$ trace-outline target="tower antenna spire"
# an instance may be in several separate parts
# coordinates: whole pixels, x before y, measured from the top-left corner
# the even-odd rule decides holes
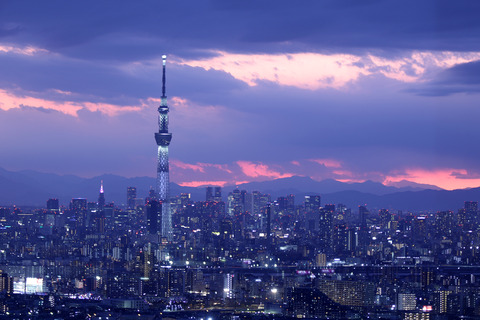
[[[162,98],[166,98],[166,60],[167,56],[166,55],[162,55],[163,70],[162,83]]]

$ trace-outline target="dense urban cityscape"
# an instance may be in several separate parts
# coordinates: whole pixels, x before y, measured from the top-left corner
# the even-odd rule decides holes
[[[474,141],[480,135],[478,99],[480,88],[479,5],[470,1],[364,1],[267,1],[239,2],[207,0],[182,2],[154,1],[6,1],[0,7],[0,319],[290,320],[295,319],[396,319],[419,320],[480,319],[480,169]],[[167,54],[171,55],[172,86],[176,92],[167,101]]]
[[[126,205],[110,204],[102,185],[97,202],[82,198],[72,199],[68,207],[60,206],[58,199],[48,199],[45,208],[31,208],[5,207],[0,209],[1,237],[0,260],[2,296],[0,310],[3,318],[34,319],[116,319],[126,315],[147,318],[209,318],[222,319],[299,318],[448,319],[462,314],[464,319],[480,317],[480,285],[478,220],[478,202],[467,201],[459,210],[431,213],[393,212],[387,210],[369,211],[367,207],[348,208],[340,204],[322,204],[320,195],[306,196],[299,205],[292,194],[272,200],[269,195],[256,191],[234,190],[224,198],[220,187],[207,187],[205,201],[192,202],[188,193],[177,196],[171,200],[173,235],[171,241],[160,235],[162,202],[156,200],[154,189],[146,198],[140,198],[133,186],[126,190]]]

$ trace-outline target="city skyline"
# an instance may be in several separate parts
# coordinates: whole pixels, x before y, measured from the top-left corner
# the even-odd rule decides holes
[[[10,170],[32,170],[89,177],[109,173],[130,177],[155,175],[156,154],[152,150],[151,132],[155,127],[156,107],[160,104],[162,53],[169,56],[170,127],[175,134],[175,146],[170,151],[171,180],[183,186],[224,185],[302,175],[318,180],[333,179],[344,182],[375,181],[390,185],[405,180],[451,189],[480,186],[480,166],[474,138],[480,137],[478,99],[479,23],[476,18],[480,8],[478,4],[464,1],[454,3],[433,1],[392,3],[306,2],[295,6],[285,1],[233,4],[214,1],[191,2],[184,4],[147,2],[133,5],[126,2],[19,2],[8,1],[1,4],[0,45],[0,167]]]

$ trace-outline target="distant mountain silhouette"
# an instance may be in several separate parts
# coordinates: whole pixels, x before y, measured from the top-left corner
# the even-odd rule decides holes
[[[388,183],[387,186],[392,186],[398,188],[405,188],[410,187],[417,190],[424,189],[438,190],[442,190],[442,189],[436,186],[427,184],[421,184],[405,180],[400,180],[402,181]]]
[[[319,181],[314,180],[308,177],[295,176],[287,178],[284,178],[261,182],[254,182],[238,185],[238,189],[244,189],[248,191],[252,191],[256,190],[272,194],[272,196],[280,196],[288,194],[297,194],[312,193],[323,194],[344,191],[355,191],[377,195],[383,195],[397,192],[408,191],[418,191],[428,189],[443,190],[435,186],[423,185],[416,184],[412,182],[407,186],[402,187],[386,186],[380,183],[371,181],[367,181],[360,183],[345,183],[330,179]],[[237,186],[227,186],[223,189],[229,191],[233,190]]]
[[[60,175],[48,173],[42,173],[28,170],[16,172],[8,171],[0,167],[0,205],[21,205],[44,206],[49,198],[58,198],[61,204],[67,205],[72,198],[87,198],[87,201],[96,202],[98,198],[100,186],[100,180],[104,181],[105,196],[107,202],[114,202],[117,204],[122,204],[126,203],[126,191],[128,187],[133,186],[137,188],[137,198],[143,198],[147,197],[151,187],[155,185],[155,179],[151,177],[142,177],[128,178],[115,175],[107,174],[91,178],[83,178],[72,175]],[[205,194],[204,190],[201,188],[182,187],[172,182],[171,187],[171,194],[174,195],[184,192],[191,193],[198,197]]]
[[[229,192],[236,188],[271,194],[273,200],[280,196],[295,194],[297,204],[301,203],[304,196],[308,194],[318,194],[322,196],[322,203],[342,203],[355,210],[358,205],[365,204],[371,209],[384,208],[409,211],[421,211],[456,210],[463,206],[464,201],[480,201],[480,188],[465,189],[450,191],[442,190],[434,186],[417,184],[410,182],[401,182],[397,184],[400,188],[371,181],[360,183],[344,183],[331,179],[316,181],[308,177],[293,176],[295,177],[278,179],[269,181],[245,183],[238,186],[227,186],[222,190],[225,201]],[[144,198],[148,195],[150,187],[155,185],[155,179],[151,177],[142,177],[128,178],[120,176],[107,174],[92,178],[83,178],[71,175],[60,175],[27,170],[14,172],[0,168],[0,205],[27,205],[44,207],[48,198],[54,197],[59,199],[61,204],[67,205],[72,198],[81,197],[93,202],[97,201],[99,192],[100,180],[104,181],[105,196],[107,202],[114,202],[120,205],[126,203],[126,193],[127,187],[133,186],[137,188],[137,197]],[[205,200],[205,188],[183,187],[171,182],[171,195],[175,196],[181,193],[190,193],[194,201]]]

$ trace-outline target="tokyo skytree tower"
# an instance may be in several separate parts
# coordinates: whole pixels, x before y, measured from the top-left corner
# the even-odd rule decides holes
[[[168,116],[169,108],[167,104],[167,99],[165,86],[166,82],[166,77],[165,73],[166,69],[166,55],[162,55],[163,65],[162,88],[161,104],[158,108],[159,115],[158,117],[159,131],[155,135],[155,139],[158,146],[158,160],[157,169],[156,192],[158,199],[162,202],[161,223],[161,228],[160,232],[161,236],[171,240],[173,235],[172,230],[172,223],[170,206],[169,183],[169,145],[171,141],[172,134],[168,132],[168,125],[169,121]]]

